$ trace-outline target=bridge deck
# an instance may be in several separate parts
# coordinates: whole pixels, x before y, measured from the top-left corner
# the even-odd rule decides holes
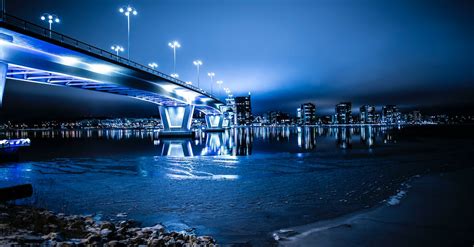
[[[7,78],[51,85],[71,87],[123,95],[161,105],[170,105],[191,104],[195,105],[197,109],[206,113],[218,113],[221,102],[214,96],[201,89],[153,69],[74,39],[5,13],[1,13],[0,26],[0,61],[8,64]]]

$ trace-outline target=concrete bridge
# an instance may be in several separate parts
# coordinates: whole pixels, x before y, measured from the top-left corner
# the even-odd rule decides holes
[[[0,107],[2,102],[6,79],[19,80],[56,86],[70,87],[121,95],[152,103],[157,105],[164,128],[162,135],[170,135],[175,136],[191,134],[191,125],[194,109],[205,113],[207,130],[222,130],[223,119],[220,108],[223,104],[218,98],[201,89],[153,69],[101,49],[2,12],[0,17]]]

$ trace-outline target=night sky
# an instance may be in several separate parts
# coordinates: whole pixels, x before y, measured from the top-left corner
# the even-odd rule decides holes
[[[172,51],[167,45],[169,41],[178,40],[182,46],[177,53],[177,70],[182,80],[196,82],[196,71],[191,62],[195,59],[202,59],[201,87],[209,88],[208,70],[216,73],[216,80],[223,80],[236,96],[251,93],[255,113],[261,113],[268,110],[282,110],[295,114],[295,108],[301,103],[310,101],[316,103],[318,115],[333,113],[335,104],[342,101],[352,101],[355,108],[365,103],[377,105],[396,104],[406,110],[418,108],[427,113],[454,111],[472,113],[474,108],[474,1],[408,1],[292,0],[139,0],[131,1],[109,0],[83,0],[79,1],[53,0],[6,0],[8,13],[42,25],[39,17],[45,12],[58,14],[63,22],[53,27],[57,31],[104,49],[110,49],[111,45],[120,44],[126,47],[126,18],[118,12],[118,8],[129,3],[139,11],[138,15],[132,18],[131,59],[146,65],[153,61],[160,65],[159,70],[166,73],[172,73]],[[15,81],[7,81],[1,119],[10,119],[100,116],[150,116],[159,114],[156,106],[129,98],[74,89],[37,85]]]

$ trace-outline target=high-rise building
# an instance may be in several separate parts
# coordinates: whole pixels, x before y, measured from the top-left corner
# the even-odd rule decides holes
[[[315,124],[317,119],[316,118],[316,107],[314,104],[310,103],[303,103],[300,108],[297,109],[297,114],[298,122],[299,124],[308,125]]]
[[[387,105],[382,107],[382,123],[387,124],[395,124],[399,122],[401,118],[400,117],[401,115],[396,105]]]
[[[375,123],[376,114],[375,109],[375,107],[371,105],[364,105],[360,107],[360,123],[369,124]]]
[[[335,118],[335,123],[340,124],[347,124],[352,122],[351,116],[352,114],[352,103],[350,102],[342,102],[338,104],[337,103],[335,110],[336,111]]]
[[[236,120],[238,125],[250,125],[252,121],[251,104],[251,96],[250,94],[247,96],[235,97],[236,113]]]

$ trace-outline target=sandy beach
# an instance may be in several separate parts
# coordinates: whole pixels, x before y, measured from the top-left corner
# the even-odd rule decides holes
[[[428,246],[472,246],[474,242],[474,215],[473,211],[474,205],[474,168],[469,168],[453,172],[443,173],[412,178],[397,195],[385,201],[378,207],[332,220],[318,222],[313,224],[280,230],[274,234],[274,238],[280,238],[279,242],[280,246]]]

